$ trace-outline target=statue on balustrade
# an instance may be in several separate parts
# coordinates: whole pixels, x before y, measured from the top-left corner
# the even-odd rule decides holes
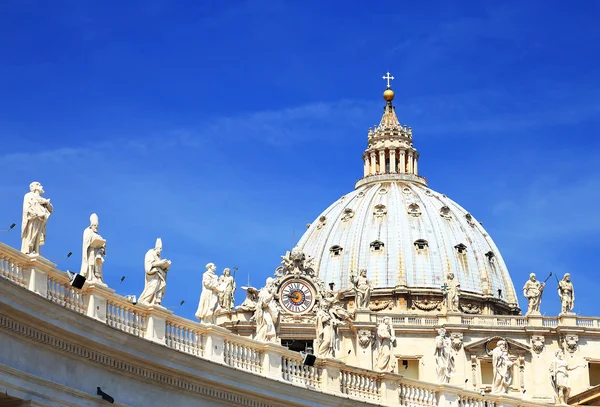
[[[503,394],[508,393],[508,390],[512,382],[512,371],[514,362],[510,360],[506,341],[500,339],[492,352],[492,364],[493,370],[492,393],[497,394]]]
[[[377,335],[379,351],[375,363],[376,369],[383,372],[394,372],[396,365],[396,360],[394,354],[394,349],[397,343],[391,317],[386,316],[378,326],[377,331]]]
[[[570,278],[570,273],[566,273],[563,278],[558,284],[558,293],[561,301],[562,307],[562,314],[570,314],[574,306],[575,295],[574,294],[574,288]]]
[[[203,274],[202,281],[202,288],[198,308],[195,316],[199,319],[201,323],[210,324],[214,324],[215,322],[216,311],[219,305],[220,285],[219,279],[215,272],[216,268],[213,262],[206,265],[206,270]]]
[[[358,277],[354,272],[350,272],[350,281],[354,289],[355,296],[355,300],[356,308],[363,310],[368,310],[369,306],[372,288],[371,283],[367,278],[367,269],[361,269]]]
[[[538,280],[537,282],[535,273],[531,273],[529,280],[525,284],[523,288],[523,294],[528,301],[528,310],[526,315],[540,315],[540,307],[542,295],[545,285],[545,283],[540,283]]]
[[[258,300],[258,290],[251,286],[241,286],[242,290],[246,291],[246,297],[242,304],[237,307],[238,310],[243,311],[250,311],[254,312],[256,308],[256,304]]]
[[[576,368],[586,366],[584,365],[580,365],[573,367],[568,367],[568,363],[564,359],[565,355],[563,350],[557,350],[555,353],[555,357],[550,366],[550,373],[551,383],[555,393],[555,403],[559,405],[567,405],[571,389],[569,385],[569,371],[576,369]]]
[[[279,310],[276,299],[276,286],[272,277],[266,279],[266,285],[259,290],[257,303],[254,314],[252,318],[256,324],[256,329],[255,340],[263,342],[277,342],[277,326],[279,314]]]
[[[326,304],[330,312],[337,320],[352,323],[353,316],[341,305],[340,298],[342,294],[340,290],[334,290],[334,283],[330,283],[330,290],[326,291],[325,290],[321,291],[321,301]]]
[[[85,278],[88,283],[95,283],[104,284],[102,270],[104,261],[104,257],[106,254],[106,240],[101,237],[98,233],[99,221],[98,217],[95,213],[90,216],[90,226],[85,229],[83,233],[82,258],[80,273]]]
[[[451,272],[449,272],[443,287],[443,289],[445,296],[445,302],[446,308],[448,312],[459,312],[459,306],[460,286],[459,282],[455,278],[454,274]]]
[[[447,335],[445,328],[440,328],[438,331],[438,335],[435,339],[435,347],[436,345],[435,353],[436,367],[437,379],[439,383],[445,384],[450,382],[450,378],[453,376],[455,369],[455,360],[451,350],[452,345],[451,340]]]
[[[146,253],[144,262],[145,268],[145,287],[138,301],[139,303],[149,305],[161,305],[166,289],[166,285],[167,273],[171,265],[171,261],[166,259],[161,259],[162,247],[162,241],[159,237],[156,241],[155,248],[151,249]]]
[[[22,231],[21,235],[22,241],[21,251],[26,254],[40,254],[40,247],[44,245],[46,234],[46,224],[53,210],[50,200],[42,197],[45,192],[42,185],[38,182],[32,182],[30,185],[30,191],[24,195],[22,219]]]
[[[236,289],[236,285],[234,277],[230,275],[230,268],[224,268],[223,275],[219,277],[219,295],[218,293],[219,303],[221,308],[228,312],[232,312],[234,307],[234,294]]]
[[[320,302],[316,314],[316,339],[315,344],[316,352],[316,356],[320,358],[333,358],[335,355],[336,333],[336,327],[340,321],[330,312],[330,308],[326,302]]]

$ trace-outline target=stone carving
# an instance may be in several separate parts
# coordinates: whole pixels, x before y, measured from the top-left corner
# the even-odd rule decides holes
[[[567,405],[571,389],[569,385],[569,371],[576,369],[576,368],[586,366],[584,365],[580,365],[572,367],[569,367],[567,362],[564,360],[565,356],[563,350],[557,350],[555,353],[555,357],[550,366],[550,373],[551,383],[555,393],[555,403],[558,405]]]
[[[392,301],[374,301],[373,303],[369,305],[369,309],[376,312],[381,311],[389,307],[392,303]]]
[[[24,195],[22,219],[22,231],[21,235],[22,241],[21,251],[26,254],[40,254],[40,247],[44,245],[46,234],[46,224],[53,210],[50,200],[42,197],[45,192],[42,185],[38,182],[32,182],[30,185],[30,191]]]
[[[331,358],[335,356],[335,350],[337,338],[337,326],[343,323],[332,310],[331,303],[325,301],[320,302],[316,313],[316,343],[315,345],[317,358]]]
[[[570,353],[574,353],[577,350],[578,346],[578,339],[579,339],[577,334],[566,334],[561,338],[562,344],[562,348]]]
[[[379,350],[375,363],[376,369],[383,372],[394,372],[396,363],[393,350],[396,346],[396,338],[391,317],[384,317],[382,321],[378,326],[377,331]]]
[[[558,284],[558,294],[561,301],[562,307],[562,314],[570,314],[574,306],[575,295],[574,294],[574,288],[570,278],[570,273],[566,273],[563,278]]]
[[[458,281],[454,279],[454,274],[451,272],[449,272],[443,287],[443,289],[445,296],[445,302],[446,308],[448,312],[459,312],[459,297],[460,285]]]
[[[285,255],[281,257],[282,261],[280,266],[275,269],[275,277],[282,277],[288,275],[292,275],[296,277],[303,275],[314,277],[316,275],[313,268],[313,258],[304,254],[298,247],[294,247],[291,252],[287,251]],[[321,281],[321,286],[323,285]]]
[[[446,335],[446,331],[443,327],[438,330],[438,335],[435,339],[435,344],[436,348],[435,350],[436,370],[438,382],[444,384],[449,383],[451,377],[453,376],[455,368],[455,360],[451,350],[451,339]]]
[[[442,301],[433,301],[426,298],[422,301],[415,299],[412,300],[412,306],[424,311],[441,310],[441,307]]]
[[[276,286],[272,277],[266,279],[266,285],[259,290],[257,302],[254,314],[252,318],[256,323],[256,329],[255,340],[262,342],[277,342],[277,332],[276,327],[278,323],[279,309],[276,300]]]
[[[208,263],[202,277],[202,289],[197,310],[194,316],[199,319],[201,323],[210,324],[215,324],[215,315],[219,304],[220,284],[219,279],[215,272],[216,268],[215,263]]]
[[[524,297],[528,299],[528,310],[526,315],[540,315],[540,305],[545,283],[540,283],[538,280],[537,282],[535,273],[531,273],[529,279],[525,284],[523,288],[523,293]]]
[[[466,303],[468,304],[460,304],[459,306],[462,312],[468,314],[480,314],[483,312],[482,311],[480,307],[476,305],[471,303]]]
[[[353,218],[354,216],[354,211],[351,209],[348,208],[344,210],[343,213],[341,220],[342,222],[346,222]]]
[[[166,285],[167,273],[170,268],[171,261],[166,259],[161,259],[162,245],[162,240],[158,238],[155,244],[155,248],[151,249],[146,253],[144,261],[145,271],[145,287],[138,301],[139,303],[149,305],[161,305],[166,289]]]
[[[352,323],[353,317],[341,304],[340,297],[342,292],[338,290],[334,290],[334,283],[330,283],[330,290],[321,292],[321,302],[326,305],[329,311],[337,320]]]
[[[493,369],[492,390],[492,394],[503,394],[508,393],[508,390],[512,381],[512,367],[514,362],[509,359],[507,343],[503,340],[499,340],[492,352],[492,365]]]
[[[219,291],[218,296],[220,307],[227,312],[232,312],[234,305],[234,294],[236,289],[236,285],[234,277],[230,275],[230,268],[225,268],[222,275],[219,278]]]
[[[243,311],[255,311],[256,305],[258,298],[258,291],[256,288],[249,286],[241,286],[242,290],[246,291],[246,298],[241,305],[237,307],[238,310]]]
[[[355,303],[357,309],[369,309],[369,304],[372,290],[371,283],[367,278],[367,273],[366,269],[361,269],[358,278],[355,273],[351,270],[350,277],[350,281],[354,289],[355,297]]]
[[[97,215],[95,213],[90,216],[90,226],[85,229],[83,233],[82,258],[80,273],[90,283],[97,283],[104,284],[103,281],[102,269],[106,252],[106,241],[98,233],[99,220]]]
[[[317,225],[317,230],[319,230],[323,228],[326,224],[327,222],[327,218],[325,216],[321,216]]]
[[[387,209],[384,204],[379,204],[374,207],[373,215],[377,218],[381,218],[387,214]]]
[[[460,350],[463,344],[463,333],[454,333],[450,334],[450,340],[452,348],[457,352]]]
[[[532,349],[536,354],[540,354],[543,350],[545,345],[545,337],[541,335],[533,335],[531,339],[531,345]]]
[[[370,330],[364,329],[360,329],[362,330],[358,330],[357,336],[359,344],[362,348],[366,348],[370,345],[372,344],[373,334]]]

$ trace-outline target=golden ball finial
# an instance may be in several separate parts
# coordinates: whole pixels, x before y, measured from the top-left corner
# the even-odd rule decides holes
[[[394,99],[395,95],[394,91],[391,89],[389,88],[384,91],[383,96],[384,100],[386,100],[387,102],[391,102]]]

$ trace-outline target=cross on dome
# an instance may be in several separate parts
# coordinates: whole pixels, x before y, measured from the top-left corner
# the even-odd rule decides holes
[[[387,88],[389,89],[391,87],[390,80],[394,80],[395,78],[392,76],[390,76],[390,72],[387,72],[385,76],[382,77],[382,79],[387,80]]]

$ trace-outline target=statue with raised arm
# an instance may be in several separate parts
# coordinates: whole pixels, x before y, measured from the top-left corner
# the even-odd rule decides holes
[[[265,286],[259,290],[257,301],[254,314],[252,318],[256,324],[255,340],[262,342],[277,342],[277,326],[279,313],[279,309],[276,300],[276,286],[272,277],[268,277]]]
[[[451,339],[446,335],[446,331],[443,327],[438,330],[438,335],[435,339],[435,347],[436,345],[435,353],[436,367],[437,379],[439,383],[445,384],[449,383],[451,377],[453,376],[455,368],[455,360],[451,350]]]
[[[250,311],[254,312],[256,308],[256,304],[258,300],[258,290],[251,286],[241,286],[242,290],[246,291],[246,297],[242,304],[237,307],[237,310],[244,311]]]
[[[161,258],[162,248],[162,241],[159,237],[156,241],[155,248],[151,249],[146,253],[144,262],[145,270],[145,287],[138,301],[139,303],[147,305],[161,305],[166,289],[166,285],[167,273],[171,265],[171,261],[166,259]]]
[[[395,359],[393,350],[396,346],[397,343],[391,317],[386,316],[378,326],[377,331],[377,336],[379,351],[375,363],[376,369],[383,372],[393,372],[395,369]]]
[[[555,357],[550,366],[550,373],[551,383],[555,393],[555,403],[558,405],[567,405],[571,389],[569,382],[569,372],[579,367],[586,366],[584,365],[578,365],[573,367],[569,367],[567,362],[565,359],[564,351],[559,349],[555,351]]]
[[[540,315],[540,307],[543,290],[545,286],[545,283],[540,283],[536,278],[535,273],[531,273],[529,280],[525,284],[523,288],[523,294],[528,301],[528,310],[526,315]]]
[[[198,308],[195,316],[199,319],[201,323],[210,324],[214,324],[215,322],[216,311],[219,305],[220,284],[219,279],[215,272],[216,268],[215,263],[208,263],[206,266],[206,270],[203,274],[202,281],[202,288]]]
[[[574,288],[570,278],[570,273],[566,273],[563,278],[558,284],[558,293],[561,301],[562,307],[562,314],[570,314],[574,306],[575,295],[574,294]]]
[[[446,307],[448,312],[459,312],[459,307],[460,285],[452,272],[449,272],[444,285],[446,297]]]
[[[228,312],[232,312],[234,308],[234,294],[236,289],[236,285],[234,277],[230,275],[230,268],[225,268],[222,275],[219,278],[219,293],[218,295],[220,307]]]
[[[372,288],[371,283],[367,278],[367,269],[361,269],[358,278],[353,271],[350,274],[350,281],[353,286],[355,294],[355,303],[357,309],[369,309],[369,306]]]
[[[104,285],[102,271],[104,261],[104,257],[106,254],[106,241],[98,233],[99,221],[98,217],[95,213],[90,216],[90,226],[85,229],[83,233],[82,258],[80,273],[85,278],[88,283],[100,283]]]
[[[316,314],[316,356],[320,358],[330,358],[334,357],[335,344],[336,338],[336,327],[340,321],[330,312],[329,304],[325,302],[320,302]]]
[[[24,195],[22,219],[22,230],[21,235],[22,241],[21,252],[28,254],[40,254],[40,247],[44,245],[46,234],[46,224],[53,210],[50,200],[42,197],[45,192],[42,185],[38,182],[32,182],[30,185],[30,191]]]
[[[514,362],[510,360],[508,353],[508,349],[506,341],[500,339],[492,352],[493,375],[492,384],[492,394],[504,394],[508,393],[508,390],[512,381],[512,369]]]

